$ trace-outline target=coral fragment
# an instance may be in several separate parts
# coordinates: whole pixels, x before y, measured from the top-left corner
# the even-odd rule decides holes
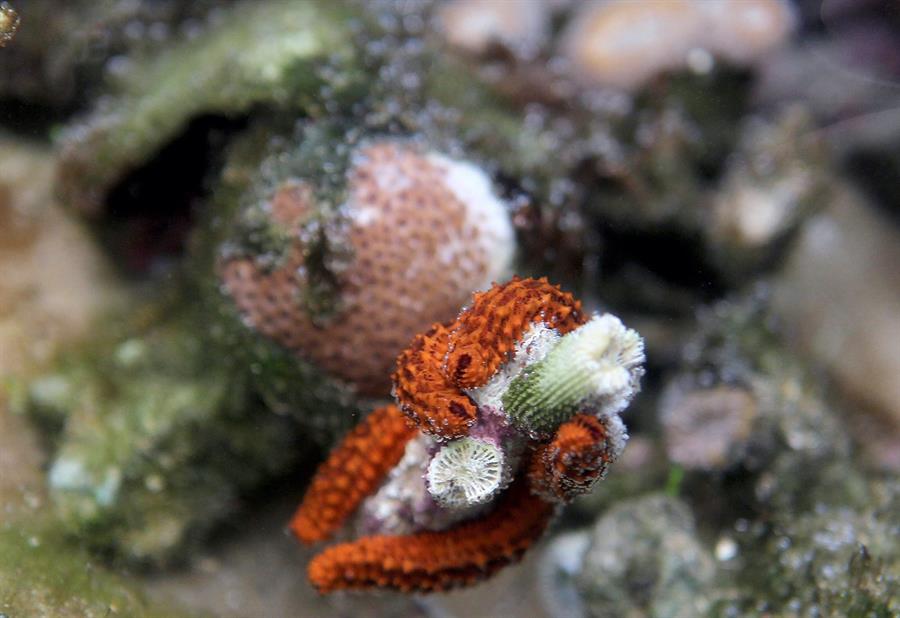
[[[477,407],[461,389],[481,386],[486,383],[515,352],[516,344],[534,323],[541,323],[563,334],[571,331],[585,322],[580,303],[571,295],[548,283],[546,279],[522,279],[515,277],[507,284],[496,284],[487,291],[475,295],[472,305],[454,321],[445,325],[436,325],[427,333],[416,338],[411,347],[398,358],[394,379],[396,396],[404,411],[426,431],[442,438],[456,438],[465,435],[476,417]]]
[[[378,587],[423,593],[475,583],[515,560],[542,534],[556,506],[590,490],[623,449],[627,434],[618,414],[637,390],[643,363],[643,341],[611,314],[586,320],[579,302],[545,280],[515,278],[474,296],[473,303],[452,322],[434,325],[398,357],[393,390],[401,409],[423,433],[411,441],[404,433],[403,453],[392,451],[394,468],[379,488],[370,484],[358,523],[364,538],[327,549],[310,563],[308,577],[321,592]],[[336,450],[314,482],[310,497],[299,510],[294,531],[302,538],[321,539],[360,504],[359,486],[340,478],[369,441],[395,439],[364,427]],[[504,409],[507,395],[520,379],[526,380],[512,403],[521,414],[517,418]],[[550,406],[549,414],[534,414],[534,407]],[[543,443],[545,432],[554,438]]]
[[[352,514],[363,499],[377,488],[388,472],[401,459],[407,442],[414,437],[415,432],[402,412],[395,405],[388,405],[374,411],[347,436],[332,452],[327,460],[321,465],[312,481],[303,501],[290,522],[290,528],[301,541],[310,543],[326,539]]]
[[[505,493],[492,512],[483,517],[440,532],[428,531],[410,535],[394,536],[373,536],[329,548],[311,560],[308,571],[310,580],[320,592],[325,593],[341,589],[389,588],[407,592],[441,591],[477,582],[518,559],[544,531],[554,511],[553,506],[532,494],[526,482],[517,482]]]

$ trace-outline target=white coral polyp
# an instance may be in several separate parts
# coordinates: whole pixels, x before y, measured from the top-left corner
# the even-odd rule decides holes
[[[626,407],[638,389],[640,379],[643,374],[642,365],[645,359],[643,340],[636,331],[626,328],[618,318],[610,313],[593,318],[586,324],[567,335],[571,362],[584,368],[591,377],[591,390],[594,396],[601,404],[601,412],[609,414],[617,413]]]
[[[426,478],[429,492],[438,503],[448,507],[470,506],[485,503],[491,499],[502,483],[504,458],[502,450],[492,443],[467,436],[447,443],[433,457],[428,467]]]

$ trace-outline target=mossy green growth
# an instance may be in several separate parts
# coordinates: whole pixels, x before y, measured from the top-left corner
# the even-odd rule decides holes
[[[80,547],[74,546],[45,524],[36,526],[32,524],[6,524],[0,528],[0,614],[11,617],[44,616],[58,618],[187,618],[190,614],[173,607],[165,607],[151,603],[130,584],[122,578],[107,572],[93,561]]]
[[[872,482],[865,503],[858,505],[818,506],[814,512],[783,514],[766,529],[762,538],[752,529],[740,539],[745,563],[737,578],[737,590],[733,589],[713,607],[710,615],[770,616],[775,615],[807,615],[861,618],[886,618],[900,615],[900,522],[897,517],[900,507],[900,486],[896,481]]]
[[[75,352],[51,374],[32,383],[32,391],[49,380],[62,384],[55,420],[62,428],[53,441],[58,447],[48,473],[49,495],[64,530],[75,533],[94,549],[106,550],[130,562],[161,565],[179,557],[227,515],[233,513],[243,492],[283,472],[302,454],[300,431],[295,422],[269,411],[253,389],[249,369],[234,362],[224,349],[199,335],[203,323],[179,313],[111,344],[108,340]],[[41,416],[47,404],[33,392],[25,410]]]
[[[105,193],[118,179],[144,162],[185,128],[190,119],[203,115],[239,116],[260,105],[308,112],[318,105],[320,89],[327,85],[335,98],[354,89],[353,60],[355,56],[350,24],[352,13],[341,3],[278,1],[241,3],[224,13],[224,19],[196,38],[178,43],[165,53],[138,60],[113,89],[115,97],[108,105],[96,110],[85,123],[76,125],[64,136],[61,172],[63,194],[68,201],[87,211],[99,210]],[[330,66],[335,77],[330,83],[319,69]]]

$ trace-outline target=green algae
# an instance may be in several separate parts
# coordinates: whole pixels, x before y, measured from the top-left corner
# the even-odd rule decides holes
[[[241,491],[282,470],[297,457],[298,432],[283,418],[269,412],[258,412],[262,407],[250,388],[248,372],[232,364],[226,355],[184,332],[196,329],[198,324],[171,318],[116,343],[98,346],[79,357],[77,353],[53,373],[33,384],[32,389],[51,379],[65,384],[64,395],[55,405],[65,411],[58,436],[48,478],[51,500],[64,529],[79,536],[96,549],[110,550],[133,562],[156,564],[175,559],[236,507]],[[47,405],[32,393],[34,413],[41,416]]]
[[[218,114],[232,117],[248,113],[254,106],[267,105],[300,111],[313,103],[323,81],[316,69],[319,64],[349,62],[353,49],[349,42],[348,13],[338,5],[301,2],[242,3],[226,13],[223,24],[135,66],[118,84],[116,99],[96,111],[82,124],[74,126],[62,139],[61,188],[68,202],[88,213],[100,210],[105,192],[125,174],[139,166],[186,127],[189,120],[202,114]]]
[[[900,548],[897,541],[900,530],[896,515],[900,506],[900,489],[895,481],[876,481],[868,486],[864,503],[823,506],[802,514],[783,513],[769,526],[758,526],[739,536],[744,566],[736,576],[734,585],[713,608],[712,615],[735,614],[750,616],[783,615],[806,615],[886,618],[900,613]]]
[[[37,526],[30,524],[0,526],[0,613],[7,616],[42,616],[58,618],[105,618],[119,616],[134,618],[177,618],[191,615],[176,608],[149,603],[134,586],[121,577],[108,573],[81,549],[62,538],[46,524]]]

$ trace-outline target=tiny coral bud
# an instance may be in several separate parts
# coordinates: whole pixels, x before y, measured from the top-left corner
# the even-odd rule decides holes
[[[467,436],[450,442],[443,446],[431,460],[426,476],[429,492],[440,504],[450,507],[470,506],[487,502],[501,486],[505,459],[503,451],[492,443]]]
[[[615,415],[600,419],[584,414],[577,414],[570,420],[562,424],[552,440],[537,449],[530,465],[529,478],[533,493],[550,502],[565,503],[580,495],[590,492],[594,484],[605,476],[608,466],[618,458],[627,439],[627,433],[619,416]]]
[[[618,318],[609,313],[593,318],[586,324],[565,335],[544,359],[528,368],[510,384],[503,398],[504,410],[516,426],[529,432],[540,434],[551,433],[583,407],[594,407],[601,416],[616,414],[625,408],[638,389],[644,358],[643,341],[635,331],[625,327]]]

